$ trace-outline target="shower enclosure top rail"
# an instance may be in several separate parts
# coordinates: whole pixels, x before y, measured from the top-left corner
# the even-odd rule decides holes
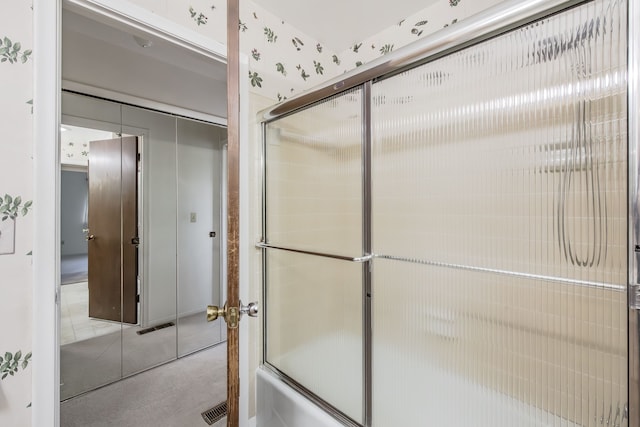
[[[440,57],[450,52],[510,30],[531,21],[581,3],[587,0],[507,0],[453,25],[443,29],[346,73],[258,113],[259,121],[269,122],[316,102],[369,81],[398,73],[411,66]]]

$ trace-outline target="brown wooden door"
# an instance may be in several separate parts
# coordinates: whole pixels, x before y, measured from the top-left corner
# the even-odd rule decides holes
[[[227,132],[228,141],[227,172],[227,184],[228,188],[227,197],[227,230],[228,234],[227,253],[227,304],[231,307],[239,307],[239,247],[240,241],[239,218],[240,210],[239,177],[240,109],[240,47],[239,32],[236,24],[239,20],[239,0],[227,0]],[[239,328],[228,328],[227,343],[227,427],[239,427],[239,403],[240,389],[239,366]]]
[[[114,139],[90,142],[89,159],[89,207],[88,218],[89,232],[88,259],[89,317],[135,324],[137,320],[137,249],[132,240],[137,234],[137,137],[126,137]]]
[[[137,284],[138,274],[138,246],[137,242],[138,236],[138,197],[137,178],[138,152],[137,137],[123,137],[122,142],[122,267],[123,271],[122,280],[122,318],[124,323],[137,324],[138,288]]]

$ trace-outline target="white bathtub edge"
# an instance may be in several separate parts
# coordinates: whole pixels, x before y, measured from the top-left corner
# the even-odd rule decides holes
[[[344,427],[337,420],[302,395],[298,393],[265,369],[260,367],[256,372],[257,413],[256,418],[256,427]]]

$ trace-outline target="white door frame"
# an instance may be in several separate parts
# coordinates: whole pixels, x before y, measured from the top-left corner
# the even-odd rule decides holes
[[[61,119],[60,93],[61,89],[61,28],[62,0],[34,0],[34,143],[34,238],[33,261],[34,269],[32,319],[32,426],[45,427],[58,427],[60,402],[59,341],[60,322],[59,309],[60,271],[59,267],[60,251],[58,242],[60,237],[60,192],[59,131]],[[123,0],[65,0],[65,4],[76,12],[132,27],[222,62],[226,62],[226,46]],[[248,234],[248,161],[247,132],[241,132],[240,173],[240,233],[245,239]],[[241,326],[240,357],[240,370],[241,384],[248,385],[248,325],[244,321]],[[246,300],[248,293],[248,247],[246,243],[240,255],[240,296]],[[242,129],[248,129],[248,81],[241,78],[241,103],[240,120]],[[248,419],[248,387],[241,387],[240,426],[246,426]],[[241,54],[241,73],[248,74],[248,57]]]

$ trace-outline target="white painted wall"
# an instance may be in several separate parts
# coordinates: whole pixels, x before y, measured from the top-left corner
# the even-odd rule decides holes
[[[62,170],[61,176],[61,256],[68,255],[87,254],[88,249],[85,235],[82,230],[87,227],[85,214],[87,206],[88,190],[87,172],[78,171],[63,171]]]

